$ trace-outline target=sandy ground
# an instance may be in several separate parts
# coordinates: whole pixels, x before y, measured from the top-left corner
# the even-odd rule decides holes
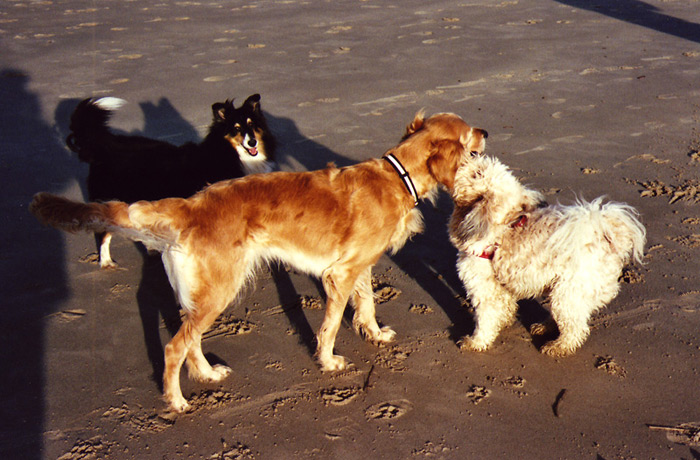
[[[331,1],[5,0],[0,5],[0,202],[3,214],[0,294],[2,301],[0,412],[0,458],[228,458],[599,458],[700,459],[700,336],[700,180],[700,2],[696,0],[600,0]],[[575,356],[557,360],[542,356],[525,328],[548,313],[537,301],[522,302],[519,322],[502,333],[493,350],[482,354],[461,352],[454,343],[474,326],[454,269],[455,253],[445,234],[452,203],[443,192],[436,206],[421,204],[428,227],[396,256],[384,256],[375,269],[379,319],[399,332],[395,345],[378,349],[356,337],[346,321],[338,336],[337,350],[354,362],[354,369],[334,375],[321,374],[312,358],[313,336],[323,315],[319,284],[293,271],[266,269],[240,304],[230,308],[203,344],[209,359],[232,366],[234,373],[219,385],[194,384],[183,375],[183,389],[197,410],[177,417],[168,416],[160,396],[161,352],[179,315],[159,260],[145,256],[135,244],[115,238],[112,248],[121,270],[99,271],[91,235],[68,235],[40,226],[26,210],[33,193],[47,190],[82,200],[87,167],[63,147],[69,116],[79,98],[110,94],[130,101],[112,123],[121,129],[179,143],[200,138],[211,118],[210,104],[233,97],[239,101],[257,91],[280,145],[282,170],[316,169],[331,161],[343,165],[378,156],[397,142],[416,110],[451,111],[491,133],[487,151],[510,165],[525,182],[545,192],[550,200],[571,203],[577,194],[590,199],[603,194],[639,208],[648,231],[646,264],[626,270],[620,296],[592,319],[592,336]]]

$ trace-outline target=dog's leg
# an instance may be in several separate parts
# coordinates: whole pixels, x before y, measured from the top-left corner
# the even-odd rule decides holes
[[[112,233],[106,232],[104,233],[96,234],[95,236],[98,243],[99,251],[99,260],[100,268],[105,269],[110,269],[117,268],[117,264],[112,260],[110,250],[110,245],[112,237]]]
[[[541,352],[553,357],[561,357],[573,354],[586,340],[590,332],[588,321],[592,313],[596,309],[591,298],[579,289],[563,293],[561,289],[554,288],[551,294],[551,309],[552,317],[559,330],[559,338],[548,342],[541,348]],[[594,290],[589,285],[585,287]]]
[[[553,287],[550,295],[552,316],[559,330],[560,334],[558,338],[545,344],[540,351],[552,357],[571,355],[584,344],[590,333],[589,320],[593,313],[606,305],[615,298],[619,290],[619,284],[617,280],[622,269],[621,263],[617,259],[600,266],[587,267],[584,271],[575,272],[567,279],[562,279]]]
[[[216,382],[222,380],[231,373],[231,369],[227,366],[220,364],[212,366],[208,361],[202,352],[201,343],[202,334],[208,330],[216,319],[226,307],[229,304],[225,300],[218,303],[218,308],[213,309],[200,316],[195,312],[192,319],[193,323],[196,324],[192,336],[192,342],[185,362],[188,370],[188,376],[193,380],[204,382]]]
[[[206,273],[210,279],[219,280],[226,279],[227,283],[212,283],[197,277],[200,281],[200,288],[190,285],[193,279],[187,270],[187,261],[179,260],[166,252],[163,258],[172,285],[177,287],[179,302],[188,313],[182,325],[171,341],[165,346],[165,367],[163,379],[164,398],[175,412],[184,412],[190,407],[180,390],[180,369],[187,358],[187,366],[190,377],[204,381],[218,381],[226,377],[232,370],[226,366],[218,365],[212,367],[203,354],[201,347],[201,336],[235,298],[245,280],[248,268],[247,260],[243,254],[230,260],[241,261],[233,268],[228,264],[208,263]],[[182,297],[184,292],[190,292],[189,297]],[[185,289],[186,285],[190,286],[191,290]]]
[[[164,397],[170,408],[176,412],[184,412],[190,407],[183,395],[181,389],[179,376],[181,367],[189,351],[189,348],[192,343],[192,322],[187,318],[178,331],[165,348],[165,366],[163,378],[163,385]]]
[[[335,355],[333,351],[336,336],[341,323],[344,310],[353,287],[358,276],[357,272],[345,266],[334,265],[325,270],[322,275],[322,281],[327,297],[327,304],[324,319],[317,336],[317,349],[315,355],[323,371],[334,371],[346,369],[347,361],[343,356]]]
[[[472,336],[463,338],[458,342],[459,348],[474,351],[485,351],[491,346],[502,329],[515,321],[517,309],[517,299],[496,280],[490,261],[461,253],[458,262],[458,271],[475,312],[475,329]]]
[[[376,315],[374,299],[371,283],[371,267],[368,267],[358,278],[351,298],[355,311],[353,319],[353,326],[356,332],[366,340],[372,343],[377,344],[391,342],[394,338],[396,334],[392,329],[387,326],[380,328],[376,320]]]
[[[193,313],[189,314],[178,332],[165,347],[165,368],[163,380],[164,394],[166,401],[175,412],[183,412],[188,409],[189,405],[182,394],[180,386],[180,371],[182,364],[186,362],[189,376],[195,380],[209,382],[219,381],[229,375],[231,371],[229,367],[222,365],[216,365],[212,367],[204,355],[201,348],[201,336],[211,325],[218,316],[227,306],[228,302],[219,302],[216,307],[207,308],[208,303],[201,303]]]

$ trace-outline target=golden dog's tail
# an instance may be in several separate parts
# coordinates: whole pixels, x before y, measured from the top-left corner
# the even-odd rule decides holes
[[[171,219],[159,213],[159,202],[138,202],[131,205],[120,201],[82,203],[73,201],[56,195],[41,192],[35,195],[29,207],[29,211],[43,224],[66,231],[74,233],[79,231],[94,232],[109,232],[121,235],[132,240],[143,242],[148,248],[161,251],[166,247],[177,244],[178,231],[168,225]]]

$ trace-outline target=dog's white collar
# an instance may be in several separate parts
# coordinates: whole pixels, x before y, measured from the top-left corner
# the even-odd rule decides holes
[[[411,179],[409,174],[400,162],[394,155],[390,154],[386,154],[383,158],[389,162],[399,175],[408,191],[414,199],[414,206],[418,206],[419,200],[416,189]]]

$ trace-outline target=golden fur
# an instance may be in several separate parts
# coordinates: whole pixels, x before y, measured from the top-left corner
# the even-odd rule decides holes
[[[37,194],[29,209],[44,223],[70,231],[111,231],[144,243],[150,248],[160,251],[171,284],[186,315],[183,325],[165,348],[164,397],[174,411],[185,411],[189,405],[180,391],[179,370],[185,361],[191,378],[216,382],[231,372],[227,366],[209,364],[201,351],[201,337],[219,315],[236,297],[247,278],[252,277],[256,266],[268,260],[281,260],[321,279],[327,296],[325,317],[318,333],[316,356],[324,372],[346,368],[346,358],[332,354],[335,340],[348,299],[355,308],[353,328],[370,342],[390,342],[396,334],[388,327],[380,328],[376,321],[371,279],[371,268],[386,250],[397,251],[411,235],[422,230],[422,217],[400,178],[387,161],[374,159],[344,168],[329,167],[323,170],[295,173],[281,172],[251,176],[217,183],[188,199],[171,198],[153,202],[140,201],[131,205],[119,202],[79,204],[48,194]],[[420,112],[409,125],[401,142],[388,152],[398,158],[412,178],[420,198],[432,197],[439,184],[451,190],[457,168],[466,153],[483,151],[486,132],[469,126],[455,114],[438,114],[426,119]]]

